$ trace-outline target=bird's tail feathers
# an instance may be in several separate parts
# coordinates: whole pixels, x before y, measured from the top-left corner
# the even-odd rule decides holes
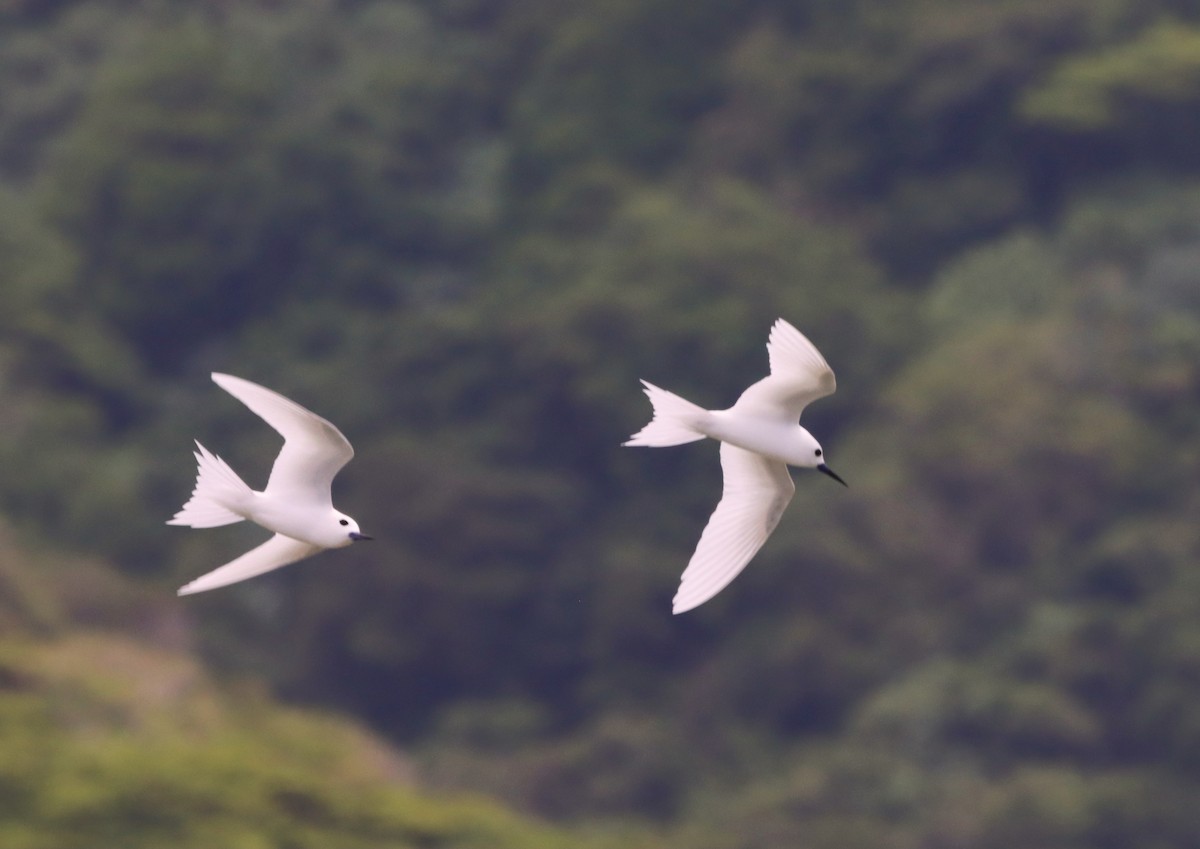
[[[662,447],[677,445],[704,439],[707,435],[699,429],[708,412],[692,402],[643,380],[644,390],[654,408],[652,421],[631,437],[624,445]]]
[[[191,497],[167,524],[203,528],[217,527],[243,521],[246,517],[236,509],[252,496],[253,492],[223,460],[210,452],[197,441],[198,451],[194,452],[198,465],[196,482]]]

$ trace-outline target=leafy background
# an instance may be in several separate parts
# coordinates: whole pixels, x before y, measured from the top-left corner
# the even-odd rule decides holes
[[[6,847],[629,847],[649,849],[1194,848],[1200,829],[1200,490],[1200,12],[1171,0],[601,0],[585,3],[538,0],[286,1],[191,5],[131,0],[15,0],[0,7],[0,842]],[[805,414],[850,490],[799,472],[797,496],[772,540],[736,584],[694,613],[672,618],[668,599],[720,488],[713,446],[630,452],[618,444],[648,418],[639,377],[719,408],[765,371],[765,333],[779,315],[808,333],[838,372],[840,391]],[[207,379],[213,369],[255,379],[336,420],[359,453],[337,482],[336,501],[378,539],[226,590],[178,601],[173,589],[259,540],[253,528],[187,533],[162,526],[191,489],[190,439],[199,437],[254,483],[264,480],[278,437]]]

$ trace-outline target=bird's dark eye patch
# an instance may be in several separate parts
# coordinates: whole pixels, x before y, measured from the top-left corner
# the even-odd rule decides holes
[[[815,450],[815,456],[817,457],[821,457],[822,455],[822,449],[819,448]]]
[[[345,526],[349,525],[349,521],[346,519],[342,519],[340,520],[339,521],[340,525]]]

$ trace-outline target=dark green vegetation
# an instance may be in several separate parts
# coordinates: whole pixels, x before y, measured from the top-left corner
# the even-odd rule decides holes
[[[188,849],[286,847],[293,849],[608,849],[618,842],[584,838],[523,820],[491,802],[458,794],[437,797],[413,789],[413,764],[386,744],[345,719],[273,705],[259,685],[219,686],[183,648],[188,626],[168,597],[121,578],[100,564],[62,557],[40,558],[15,548],[7,532],[0,536],[0,843],[7,849],[94,849],[98,846]],[[642,849],[651,845],[625,835],[619,845]]]
[[[0,812],[4,846],[60,847],[87,830],[117,845],[242,846],[556,846],[563,838],[482,807],[453,808],[384,788],[358,732],[271,705],[275,699],[348,712],[408,749],[426,786],[477,790],[580,831],[632,827],[660,846],[685,849],[1160,849],[1196,846],[1200,806],[1200,13],[1171,0],[656,0],[210,4],[189,14],[170,3],[29,1],[0,6],[0,511],[19,539],[0,572]],[[782,314],[811,336],[838,373],[840,390],[807,415],[849,491],[808,474],[775,536],[736,584],[696,612],[671,618],[668,600],[720,488],[715,445],[638,452],[617,446],[648,417],[640,376],[715,408],[764,372],[766,330]],[[211,595],[175,601],[172,590],[262,537],[251,530],[184,531],[162,526],[191,489],[190,438],[197,437],[260,486],[277,437],[206,378],[216,368],[262,382],[335,420],[359,451],[337,485],[337,502],[378,539]],[[113,644],[166,688],[141,704],[103,653]],[[152,654],[159,643],[197,647],[205,673],[183,652]],[[79,553],[104,562],[77,574]]]

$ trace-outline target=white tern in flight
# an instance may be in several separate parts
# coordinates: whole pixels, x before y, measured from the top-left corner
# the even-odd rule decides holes
[[[761,548],[778,523],[795,490],[787,465],[817,469],[845,486],[845,482],[825,464],[823,448],[798,421],[807,404],[836,391],[835,375],[813,344],[788,322],[780,318],[773,326],[767,344],[771,374],[747,388],[730,409],[709,411],[643,380],[644,389],[653,406],[653,420],[623,444],[630,446],[671,446],[708,438],[719,440],[724,485],[722,497],[703,532],[673,601],[673,613],[684,613],[711,599],[734,579]]]
[[[331,484],[336,473],[354,456],[352,446],[334,425],[274,391],[228,374],[212,373],[212,379],[283,436],[284,444],[274,463],[266,488],[261,492],[252,490],[226,463],[197,442],[198,477],[191,497],[167,524],[203,528],[222,526],[249,519],[276,535],[258,547],[180,588],[178,595],[192,594],[232,584],[298,561],[328,548],[339,548],[370,537],[362,534],[356,521],[332,507]]]

